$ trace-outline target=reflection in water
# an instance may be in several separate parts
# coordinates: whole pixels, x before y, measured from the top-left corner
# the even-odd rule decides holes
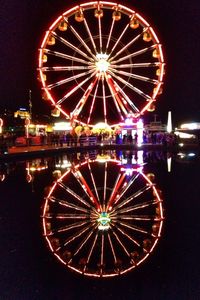
[[[122,274],[137,267],[147,258],[154,248],[161,234],[163,219],[162,202],[154,181],[154,176],[149,174],[149,166],[163,160],[169,172],[173,170],[173,165],[182,163],[187,164],[199,160],[199,153],[182,151],[173,154],[156,151],[111,151],[99,153],[93,151],[81,153],[70,153],[55,157],[45,157],[27,161],[9,162],[0,162],[0,184],[4,185],[6,180],[13,174],[22,174],[31,188],[32,192],[37,190],[38,177],[42,179],[42,174],[48,174],[50,182],[54,181],[54,185],[48,190],[43,206],[43,230],[50,249],[59,260],[70,268],[84,274],[99,277],[107,277]],[[25,172],[17,172],[23,168]]]
[[[112,152],[98,155],[93,152],[93,157],[87,153],[73,160],[57,164],[60,171],[56,173],[57,179],[47,192],[43,210],[43,230],[50,249],[57,258],[61,262],[69,268],[81,274],[98,277],[109,277],[123,274],[139,266],[149,255],[153,250],[159,239],[163,223],[163,216],[162,201],[154,181],[155,177],[152,173],[146,174],[143,162],[143,152],[136,153],[126,152],[119,154]],[[62,168],[63,164],[67,168]]]
[[[169,203],[174,206],[171,212],[175,211],[175,216],[170,214],[171,221],[167,225],[171,224],[171,229],[174,233],[174,224],[180,225],[174,234],[176,243],[178,245],[177,235],[179,231],[189,227],[181,223],[179,219],[180,215],[177,205],[184,211],[188,202],[187,192],[188,172],[195,169],[198,178],[199,150],[187,151],[183,149],[177,153],[173,153],[146,151],[110,151],[98,153],[94,151],[81,153],[67,153],[63,155],[46,157],[25,161],[0,161],[0,183],[2,199],[10,194],[12,184],[18,191],[18,183],[22,184],[21,193],[28,191],[21,203],[31,204],[26,197],[32,190],[35,194],[32,198],[37,209],[36,216],[31,216],[37,220],[39,216],[38,211],[42,198],[42,193],[45,186],[54,183],[48,191],[42,205],[43,211],[42,217],[44,234],[49,246],[45,248],[45,258],[49,247],[58,261],[82,274],[100,277],[120,275],[139,266],[149,255],[153,250],[161,234],[163,218],[161,195],[156,186],[154,176],[149,174],[153,171],[160,175],[159,180],[161,185],[163,177],[172,185],[171,190],[167,190],[172,199],[177,195],[176,183],[181,193],[181,202]],[[2,205],[8,205],[8,212],[12,204],[16,205],[15,197],[9,197],[14,202],[2,201]],[[184,175],[183,180],[174,182],[182,173],[182,165],[188,165],[188,169],[184,169]],[[196,210],[188,220],[187,208],[185,211],[186,215],[180,219],[193,221]],[[20,212],[27,216],[28,206],[20,206]],[[166,177],[167,161],[172,174]],[[193,193],[193,199],[198,199],[198,191]],[[192,236],[185,232],[182,236]],[[6,233],[6,227],[2,230]],[[10,233],[6,236],[14,236]],[[195,176],[192,177],[195,183]],[[192,244],[191,240],[188,244]]]
[[[26,179],[28,183],[33,182],[34,178],[34,174],[35,172],[39,172],[44,170],[48,168],[48,165],[47,160],[43,159],[35,159],[31,161],[32,162],[28,161],[26,163]]]
[[[23,161],[0,162],[0,182],[4,181],[9,177],[10,173],[14,172],[17,167],[25,168],[26,172],[26,178],[27,182],[33,184],[35,176],[35,174],[40,174],[44,173],[47,169],[52,171],[54,177],[58,177],[60,176],[71,166],[72,162],[77,164],[87,159],[93,160],[102,155],[105,157],[105,153],[107,153],[109,157],[119,160],[123,164],[131,164],[129,165],[148,163],[146,164],[156,163],[160,161],[166,162],[166,167],[169,173],[173,170],[173,164],[175,161],[179,163],[187,163],[196,162],[199,158],[199,154],[196,152],[189,152],[183,151],[176,153],[171,153],[159,151],[129,151],[125,150],[121,151],[109,150],[111,151],[102,152],[102,154],[98,154],[95,150],[89,152],[75,153],[70,153],[59,156],[53,157],[46,157]]]

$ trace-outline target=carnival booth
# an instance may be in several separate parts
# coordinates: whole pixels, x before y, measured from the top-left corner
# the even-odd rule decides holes
[[[127,118],[124,123],[120,123],[121,132],[120,136],[122,143],[130,143],[130,144],[134,143],[138,145],[142,144],[143,142],[143,136],[144,126],[143,121],[144,120],[140,119]]]

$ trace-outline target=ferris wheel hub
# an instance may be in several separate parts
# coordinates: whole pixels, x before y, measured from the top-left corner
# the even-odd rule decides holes
[[[97,220],[99,224],[98,227],[99,230],[107,230],[111,227],[110,226],[111,219],[108,213],[106,212],[102,212],[99,216],[99,218]]]
[[[106,54],[100,53],[96,55],[97,60],[95,64],[98,72],[103,73],[101,72],[106,72],[108,70],[110,63],[108,61],[108,55]]]

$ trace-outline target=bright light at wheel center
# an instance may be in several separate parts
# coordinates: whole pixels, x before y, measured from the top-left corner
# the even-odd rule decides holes
[[[108,213],[104,212],[103,211],[100,215],[99,213],[99,218],[97,219],[98,225],[98,229],[101,230],[108,230],[110,228],[110,224],[111,220]]]
[[[109,63],[107,60],[108,59],[108,55],[106,54],[97,54],[96,59],[97,57],[97,60],[95,64],[98,71],[98,72],[102,73],[100,72],[105,72],[107,71],[110,64]]]

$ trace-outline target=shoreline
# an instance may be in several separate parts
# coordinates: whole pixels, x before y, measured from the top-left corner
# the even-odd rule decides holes
[[[65,153],[76,152],[80,152],[94,150],[125,150],[140,151],[138,150],[151,151],[159,151],[175,153],[181,151],[200,150],[200,145],[196,144],[173,145],[151,144],[143,144],[140,146],[133,144],[106,144],[86,145],[68,146],[64,144],[63,146],[51,146],[47,145],[27,146],[20,146],[12,147],[8,148],[8,152],[0,154],[0,161],[11,160],[21,158],[37,157],[42,156],[60,154]]]

